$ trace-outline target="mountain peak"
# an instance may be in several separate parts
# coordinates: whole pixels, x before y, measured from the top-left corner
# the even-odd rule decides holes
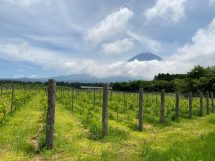
[[[139,54],[128,60],[130,62],[136,60],[141,61],[145,61],[158,60],[159,61],[163,59],[157,55],[154,54],[150,52],[145,52],[140,54]]]

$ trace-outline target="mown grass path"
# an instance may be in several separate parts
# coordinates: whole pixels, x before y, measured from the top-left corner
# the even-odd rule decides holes
[[[42,161],[43,160],[57,160],[55,161],[63,160],[70,161],[83,159],[83,160],[89,156],[93,156],[97,154],[99,154],[109,146],[109,144],[105,144],[95,141],[88,139],[89,132],[85,129],[79,121],[72,113],[65,109],[63,105],[57,103],[56,105],[55,126],[55,134],[54,149],[49,151],[45,150],[41,152]]]
[[[25,105],[19,108],[13,115],[8,118],[8,122],[0,127],[0,160],[3,161],[13,161],[34,160],[35,156],[36,156],[35,152],[37,144],[37,137],[38,131],[40,124],[40,120],[42,113],[40,102],[41,95],[36,95]]]
[[[109,120],[109,136],[100,140],[91,140],[89,130],[84,128],[80,122],[76,117],[76,115],[67,109],[63,105],[56,103],[55,142],[54,149],[50,151],[43,150],[41,154],[42,160],[62,160],[69,161],[73,160],[82,161],[136,161],[199,161],[197,160],[206,161],[214,161],[215,155],[214,151],[215,143],[215,114],[211,114],[201,118],[197,117],[192,120],[184,119],[179,123],[173,123],[169,126],[153,126],[149,124],[145,124],[145,128],[143,132],[134,131],[132,129],[120,122]]]

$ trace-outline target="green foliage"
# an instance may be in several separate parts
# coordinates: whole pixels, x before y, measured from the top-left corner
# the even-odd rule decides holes
[[[0,120],[3,120],[4,123],[6,119],[7,108],[6,104],[4,102],[0,102],[0,113],[4,114],[3,115],[2,119]]]
[[[189,73],[188,71],[187,77],[193,79],[197,79],[205,76],[207,72],[205,68],[201,66],[197,65],[199,66],[195,66],[194,69],[192,69]]]
[[[159,93],[144,93],[144,132],[137,132],[138,97],[137,93],[112,92],[112,98],[109,97],[109,135],[105,137],[101,137],[101,114],[102,98],[101,91],[96,91],[95,102],[95,106],[93,106],[93,93],[88,91],[80,91],[79,94],[70,90],[70,92],[57,92],[56,100],[54,149],[48,151],[45,148],[45,122],[47,106],[47,97],[41,91],[34,95],[34,97],[30,97],[24,102],[18,106],[18,110],[12,115],[8,116],[9,121],[4,125],[0,127],[0,147],[1,151],[0,160],[56,160],[80,160],[87,161],[114,160],[118,161],[125,160],[134,161],[139,160],[152,161],[156,160],[161,161],[171,160],[180,161],[194,161],[198,160],[207,161],[213,161],[215,156],[214,151],[215,133],[214,129],[215,123],[215,115],[211,114],[206,117],[198,118],[199,104],[199,98],[194,96],[193,101],[193,110],[194,116],[192,120],[188,120],[188,101],[186,95],[180,95],[180,120],[175,122],[175,95],[167,93],[166,98],[165,118],[167,125],[160,125],[159,121],[160,107],[160,97]],[[1,99],[5,104],[7,110],[9,109],[8,96]],[[35,142],[40,144],[40,154],[35,149]],[[19,92],[17,99],[23,98],[22,92]],[[72,95],[74,98],[74,108],[72,111]],[[40,129],[41,122],[43,126],[41,131]]]
[[[161,73],[156,76],[155,76],[154,80],[150,81],[146,81],[142,80],[126,82],[121,82],[113,83],[112,85],[114,90],[121,91],[136,91],[141,87],[146,91],[150,92],[155,91],[161,91],[161,89],[165,89],[166,92],[173,92],[177,90],[181,91],[182,92],[189,92],[210,91],[215,91],[215,67],[213,66],[205,68],[201,66],[195,66],[191,71],[186,74],[168,74],[170,73],[165,74]]]
[[[188,84],[188,82],[184,79],[174,79],[175,90],[179,90],[181,92],[185,92],[189,91]]]
[[[3,88],[2,92],[2,96],[0,100],[0,122],[4,123],[6,122],[6,118],[9,112],[10,112],[11,104],[11,95],[12,91],[9,87],[9,89]],[[15,112],[15,110],[24,105],[29,101],[30,101],[33,95],[33,93],[31,93],[28,91],[24,92],[20,90],[16,89],[15,92],[13,104],[12,112]]]

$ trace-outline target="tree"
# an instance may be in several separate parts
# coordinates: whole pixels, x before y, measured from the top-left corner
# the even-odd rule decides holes
[[[197,66],[195,66],[194,69],[193,69],[189,72],[188,73],[188,78],[195,79],[197,79],[206,75],[206,71],[208,71],[203,67],[199,65]]]
[[[176,79],[175,78],[174,83],[175,90],[177,90],[181,92],[185,92],[189,90],[189,85],[187,80],[185,79]]]

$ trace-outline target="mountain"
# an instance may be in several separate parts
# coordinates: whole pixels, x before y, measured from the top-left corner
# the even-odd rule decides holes
[[[144,61],[158,60],[158,61],[162,60],[162,58],[150,52],[147,52],[139,54],[128,60],[130,62],[135,61],[133,60]]]
[[[92,76],[85,74],[74,74],[66,76],[61,76],[46,78],[37,78],[39,79],[33,78],[35,79],[29,78],[19,78],[15,80],[26,82],[35,82],[39,81],[40,82],[45,82],[49,80],[47,79],[54,79],[60,82],[60,81],[67,82],[72,82],[89,83],[103,83],[108,82],[106,83],[115,82],[122,82],[132,80],[134,80],[134,78],[121,76],[117,76],[104,78],[100,78]],[[139,54],[128,60],[130,62],[136,60],[141,61],[145,61],[158,60],[158,61],[162,60],[162,58],[150,52],[144,52],[146,53]]]
[[[92,76],[85,74],[71,74],[73,75],[61,76],[52,77],[46,78],[33,78],[35,79],[29,78],[19,78],[15,79],[15,80],[25,82],[46,82],[50,79],[54,79],[59,82],[63,81],[64,82],[71,82],[88,83],[104,83],[119,82],[123,82],[131,80],[133,80],[133,78],[126,77],[120,76],[110,77],[104,78],[100,78]],[[14,79],[0,79],[1,80],[12,80]]]

